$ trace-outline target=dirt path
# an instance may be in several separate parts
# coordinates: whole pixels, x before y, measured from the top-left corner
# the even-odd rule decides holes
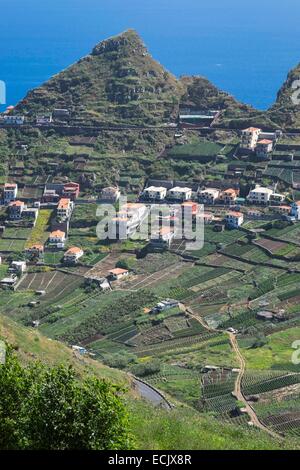
[[[219,330],[209,327],[205,321],[200,317],[194,314],[194,313],[189,306],[186,311],[188,315],[196,320],[206,329],[211,332],[226,333],[229,337],[231,346],[234,352],[239,363],[239,370],[235,384],[234,394],[237,399],[244,404],[244,408],[245,408],[251,420],[251,423],[258,428],[266,432],[274,438],[278,439],[283,440],[283,437],[270,429],[263,424],[259,419],[254,409],[248,402],[243,394],[241,385],[244,374],[246,369],[246,365],[245,360],[240,349],[235,335],[225,330]]]
[[[236,397],[239,401],[243,402],[246,410],[251,419],[251,422],[257,427],[266,432],[274,438],[283,440],[283,437],[270,429],[263,424],[259,419],[254,409],[248,402],[243,394],[242,389],[242,379],[244,375],[246,367],[245,359],[244,358],[239,347],[236,337],[233,333],[228,332],[230,341],[233,351],[234,351],[239,362],[240,366],[237,378],[235,384],[235,388],[234,393]]]

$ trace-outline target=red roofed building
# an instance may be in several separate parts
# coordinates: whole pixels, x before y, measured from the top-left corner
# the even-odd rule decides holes
[[[181,204],[181,205],[183,213],[187,213],[191,212],[193,217],[195,217],[198,213],[198,204],[194,202],[190,201],[187,201]]]
[[[64,257],[64,261],[71,264],[76,263],[84,254],[83,250],[81,248],[77,247],[71,247],[65,252]]]
[[[35,244],[25,249],[25,251],[26,253],[35,257],[39,257],[43,255],[44,251],[44,246],[41,244]]]
[[[50,245],[54,246],[57,248],[64,248],[64,245],[66,240],[66,236],[65,232],[58,230],[57,230],[50,233],[49,238],[48,240]]]
[[[117,268],[113,269],[109,272],[109,277],[113,280],[119,280],[126,276],[128,276],[129,272],[127,269]]]
[[[77,199],[79,195],[80,191],[80,185],[77,183],[71,182],[64,185],[64,186],[62,195],[66,198],[68,198],[72,200],[73,201]]]
[[[230,188],[221,192],[219,196],[219,200],[225,204],[233,204],[237,198],[239,194],[239,189],[236,189]]]
[[[12,220],[21,219],[23,210],[26,208],[25,203],[21,201],[14,201],[9,203],[9,218]]]

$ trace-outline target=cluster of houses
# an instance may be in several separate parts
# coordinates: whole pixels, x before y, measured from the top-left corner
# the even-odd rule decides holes
[[[38,126],[48,126],[55,122],[68,122],[71,117],[71,113],[69,109],[61,108],[55,108],[52,112],[41,114],[37,114],[35,118],[35,124]],[[0,116],[0,125],[11,126],[21,126],[25,124],[25,116],[20,114],[13,114],[14,110],[14,106],[8,106],[4,112]]]
[[[240,192],[239,188],[230,188],[222,189],[215,187],[209,187],[201,188],[199,187],[193,188],[192,185],[188,187],[184,187],[178,186],[172,187],[172,182],[162,182],[162,184],[157,186],[152,184],[144,189],[140,196],[140,200],[146,202],[162,202],[164,201],[172,203],[196,201],[202,204],[211,205],[217,205],[217,204],[229,206],[242,205],[246,203],[258,205],[281,204],[285,199],[285,195],[277,193],[272,188],[263,187],[258,185],[250,191],[246,198],[247,199],[240,197]]]
[[[80,187],[79,183],[71,182],[67,183],[47,183],[44,188],[44,192],[43,193],[41,203],[52,203],[56,204],[62,198],[66,198],[72,200],[70,201],[74,201],[78,198],[80,191]]]
[[[56,216],[51,221],[51,229],[46,245],[47,249],[64,249],[67,239],[69,228],[69,224],[74,207],[75,201],[79,195],[80,187],[78,183],[68,183],[46,184],[41,201],[37,201],[33,203],[33,207],[28,207],[24,201],[18,199],[18,185],[15,183],[6,183],[1,190],[1,203],[7,207],[8,218],[6,221],[6,225],[23,226],[26,221],[26,226],[31,227],[35,226],[36,221],[38,217],[40,207],[56,206]],[[83,250],[78,247],[71,247],[63,254],[63,260],[65,264],[76,264],[84,254]],[[24,249],[27,259],[41,261],[43,258],[45,246],[41,244],[34,244]],[[5,282],[1,285],[11,284],[13,287],[14,283],[12,279],[10,282]],[[5,225],[1,230],[5,232]]]
[[[26,225],[31,226],[35,226],[39,211],[39,205],[35,203],[34,207],[28,207],[25,202],[17,199],[18,189],[18,185],[15,183],[6,183],[1,191],[1,203],[8,207],[8,218],[11,222],[14,221],[23,221]]]
[[[277,142],[282,135],[282,131],[268,132],[263,132],[260,128],[250,127],[241,131],[240,151],[250,153],[255,153],[259,159],[265,160],[269,158],[275,147]]]

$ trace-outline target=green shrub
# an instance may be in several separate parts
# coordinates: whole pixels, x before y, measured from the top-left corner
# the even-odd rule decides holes
[[[101,450],[110,449],[115,450],[120,449],[125,450],[133,447],[128,425],[128,416],[121,395],[123,389],[108,382],[90,376],[82,382],[77,381],[74,370],[70,367],[62,366],[48,367],[39,363],[23,367],[10,348],[8,348],[5,364],[0,364],[0,450],[34,449],[57,450],[79,449]]]

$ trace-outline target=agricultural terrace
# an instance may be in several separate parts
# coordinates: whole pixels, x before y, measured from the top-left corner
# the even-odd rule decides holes
[[[26,243],[26,247],[30,247],[31,245],[38,244],[44,244],[47,239],[49,235],[50,224],[53,213],[52,209],[40,209],[39,212],[35,227],[32,230],[29,238]]]

